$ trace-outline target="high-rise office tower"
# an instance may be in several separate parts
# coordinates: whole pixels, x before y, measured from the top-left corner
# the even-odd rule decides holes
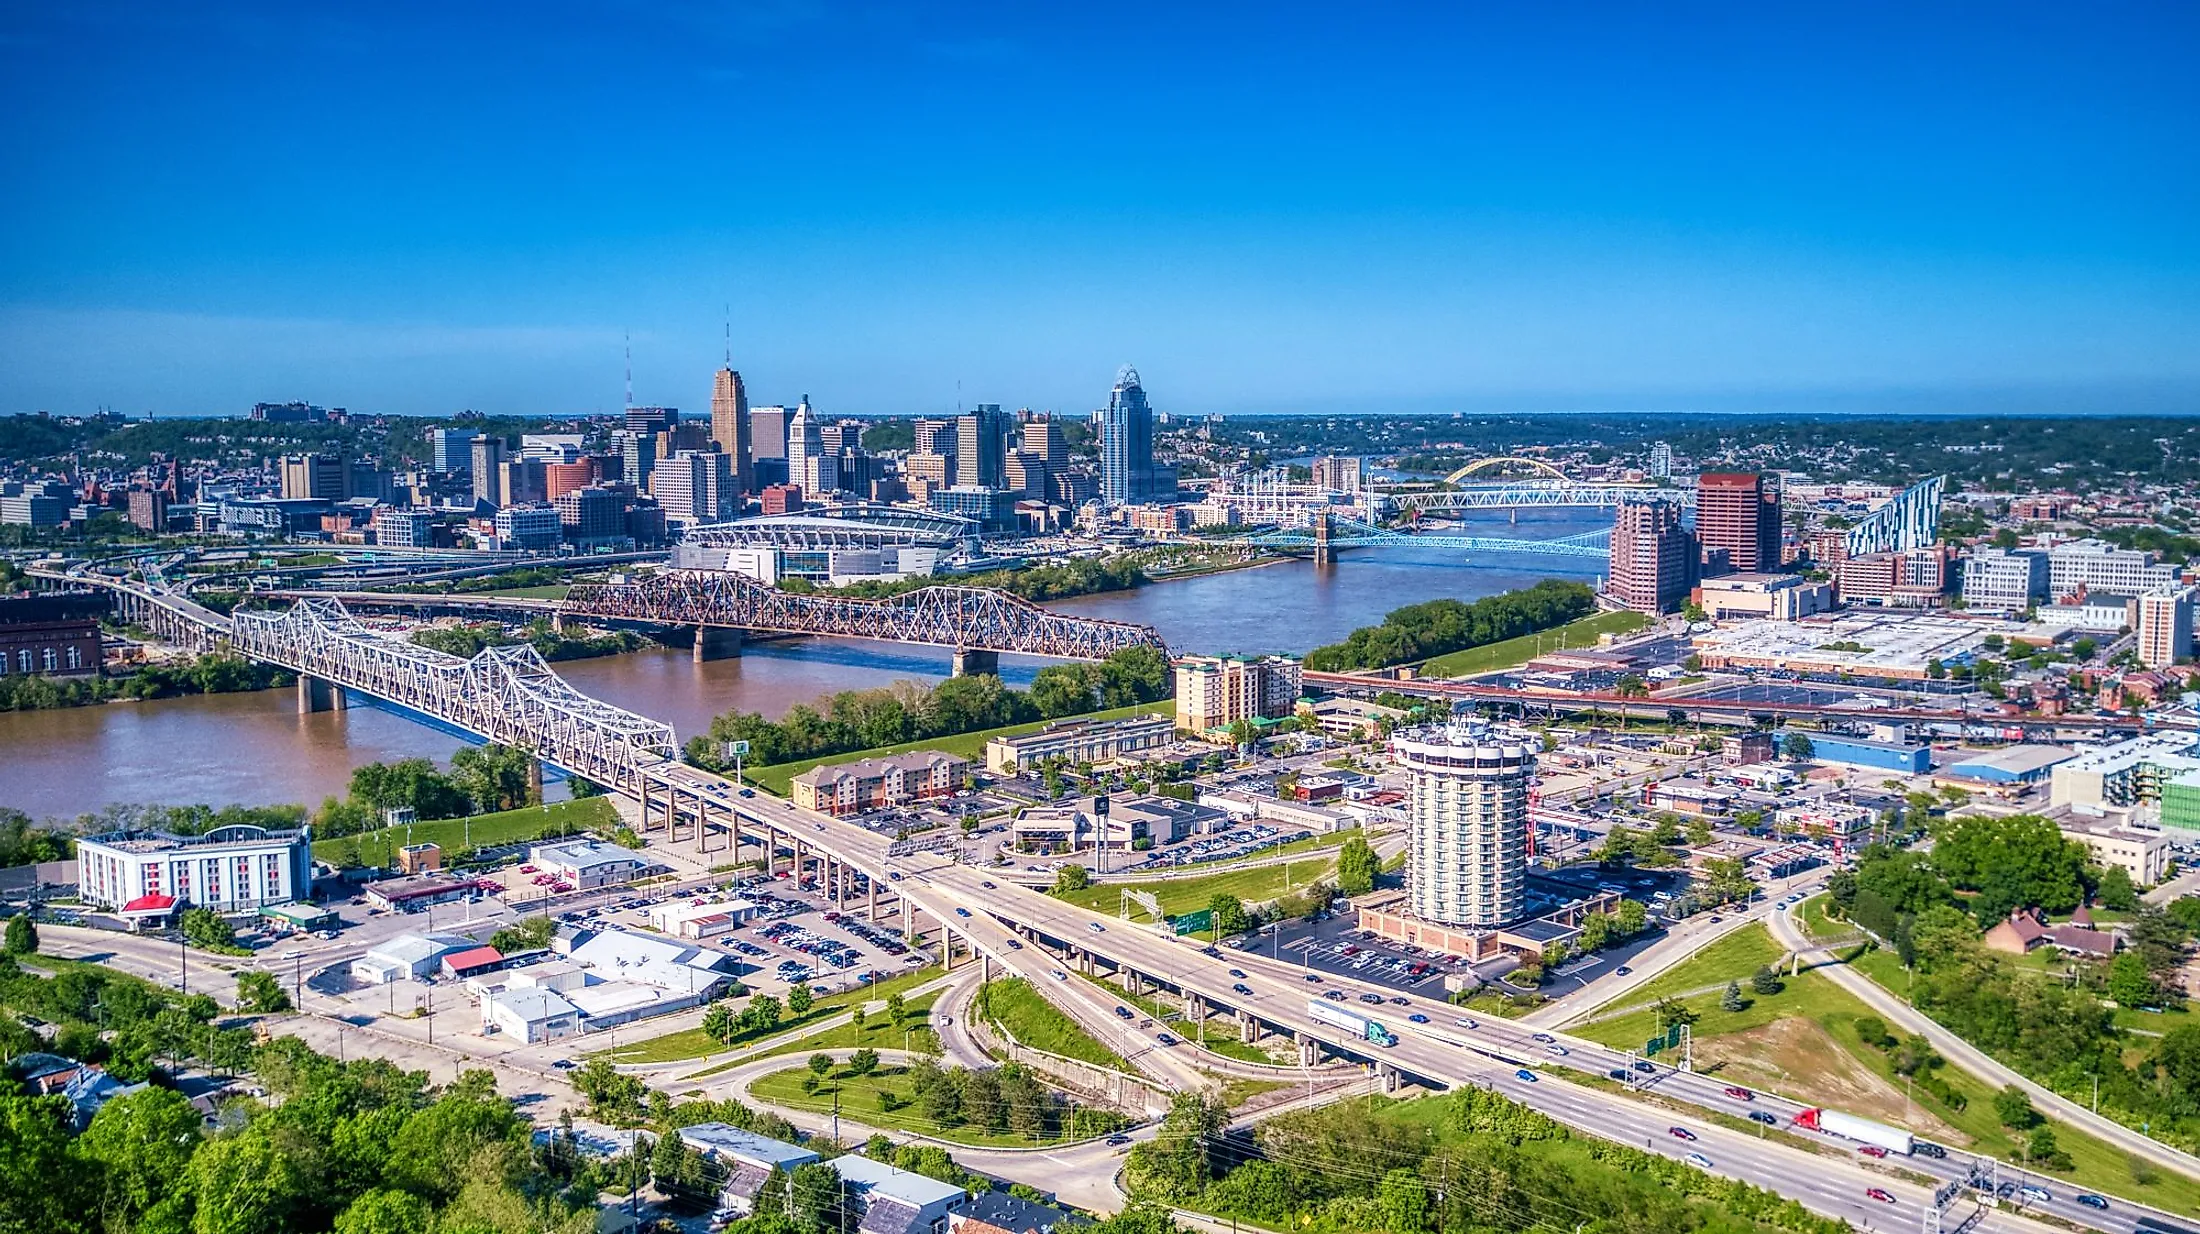
[[[1036,457],[1051,470],[1066,467],[1068,455],[1060,421],[1051,416],[1035,417],[1023,425],[1021,432],[1022,452]]]
[[[711,438],[730,458],[738,488],[744,493],[754,491],[753,454],[750,410],[741,375],[730,367],[730,363],[716,373],[712,403]]]
[[[628,431],[622,430],[612,434],[620,455],[619,479],[640,491],[646,491],[657,458],[655,433],[651,432]]]
[[[767,459],[784,460],[787,454],[789,411],[785,406],[773,405],[752,408],[749,415],[752,459]]]
[[[677,421],[678,414],[675,408],[631,406],[625,408],[623,426],[627,431],[650,434],[662,431]]]
[[[495,503],[501,507],[536,504],[547,500],[548,492],[546,465],[538,458],[519,457],[506,459],[498,465],[498,491]]]
[[[1154,495],[1153,420],[1136,368],[1125,364],[1111,393],[1109,406],[1099,414],[1102,498],[1113,505],[1149,500]]]
[[[1666,501],[1623,503],[1618,509],[1610,539],[1608,593],[1627,608],[1649,614],[1664,614],[1679,608],[1687,599],[1697,573],[1698,555],[1694,537],[1683,527],[1678,507]]]
[[[997,404],[978,404],[975,411],[958,416],[956,422],[956,484],[997,488],[1002,486],[1011,420]]]
[[[2140,662],[2150,668],[2163,668],[2191,658],[2194,652],[2194,588],[2175,587],[2138,596],[2137,652]]]
[[[448,473],[467,469],[470,465],[469,444],[475,433],[472,429],[452,428],[435,428],[428,431],[431,469],[437,472]]]
[[[1311,469],[1311,480],[1315,486],[1334,492],[1351,494],[1362,491],[1364,480],[1363,460],[1357,456],[1343,456],[1325,455],[1314,458]]]
[[[282,456],[281,461],[281,496],[286,499],[319,499],[339,501],[352,496],[349,489],[350,465],[341,455],[308,453]]]
[[[789,423],[787,453],[789,480],[811,497],[822,497],[840,488],[838,455],[825,452],[822,428],[804,397]]]
[[[957,451],[957,424],[951,420],[919,418],[913,422],[913,441],[911,452],[952,457]]]
[[[472,493],[476,501],[497,504],[500,487],[500,466],[505,461],[506,444],[503,438],[489,435],[477,435],[470,441],[472,484]]]
[[[1782,569],[1782,515],[1779,491],[1758,474],[1709,472],[1699,475],[1696,532],[1707,568],[1740,572],[1773,572]]]
[[[1528,804],[1535,757],[1529,745],[1466,726],[1439,726],[1395,733],[1390,748],[1407,771],[1409,842],[1406,878],[1411,915],[1426,921],[1470,928],[1497,928],[1519,920],[1527,910],[1525,887],[1529,829]]]
[[[735,490],[729,455],[719,450],[684,451],[660,461],[652,473],[651,492],[663,509],[665,518],[689,524],[705,524],[729,521],[734,515]]]

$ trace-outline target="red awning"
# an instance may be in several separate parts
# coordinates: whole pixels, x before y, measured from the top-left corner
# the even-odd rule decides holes
[[[173,908],[177,902],[174,897],[157,893],[152,893],[137,898],[123,905],[121,911],[125,913],[164,913]]]

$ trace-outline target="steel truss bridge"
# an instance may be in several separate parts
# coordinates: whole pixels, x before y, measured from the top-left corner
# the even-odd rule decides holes
[[[1632,502],[1663,501],[1692,506],[1695,498],[1694,489],[1552,480],[1466,486],[1447,490],[1390,494],[1393,508],[1428,513],[1490,509],[1552,508],[1612,508]]]
[[[1513,538],[1409,532],[1384,528],[1333,514],[1309,527],[1279,528],[1238,537],[1210,539],[1204,543],[1239,544],[1273,550],[1311,552],[1321,556],[1328,550],[1350,548],[1455,550],[1472,553],[1529,553],[1603,560],[1609,555],[1609,528],[1553,540],[1526,540]]]
[[[769,872],[789,853],[797,879],[814,873],[820,892],[842,909],[867,888],[870,918],[878,921],[882,898],[900,901],[900,931],[938,930],[942,960],[952,969],[961,950],[990,978],[995,968],[1025,979],[1100,1040],[1115,1032],[1106,997],[1092,998],[1061,972],[1112,973],[1134,993],[1180,1001],[1204,1037],[1210,1013],[1233,1017],[1247,1042],[1275,1033],[1294,1039],[1300,1066],[1253,1073],[1302,1074],[1325,1054],[1370,1065],[1386,1089],[1411,1079],[1442,1087],[1481,1084],[1613,1142],[1663,1142],[1654,1132],[1672,1116],[1569,1081],[1571,1067],[1593,1075],[1621,1057],[1591,1042],[1564,1035],[1578,1059],[1547,1064],[1524,1028],[1503,1023],[1439,1030],[1424,1017],[1375,1050],[1356,1032],[1309,1013],[1299,968],[1250,953],[1233,959],[1249,972],[1226,974],[1184,943],[1014,885],[985,881],[985,874],[794,803],[745,791],[712,773],[675,761],[671,728],[580,695],[532,656],[495,648],[463,661],[365,630],[334,601],[304,599],[283,614],[240,614],[230,619],[123,578],[38,572],[42,580],[100,586],[238,651],[408,706],[593,778],[640,804],[640,829],[675,844],[684,828],[700,854],[721,837],[737,864],[745,840],[758,846]],[[1797,1147],[1740,1135],[1711,1124],[1701,1132],[1707,1149],[1744,1166],[1749,1180],[1799,1198],[1816,1211],[1852,1219],[1877,1215],[1878,1205],[1858,1198],[1855,1178],[1817,1187],[1801,1181],[1826,1164]],[[1210,1081],[1168,1049],[1125,1045],[1133,1064],[1171,1088],[1200,1087]],[[1661,1077],[1660,1091],[1690,1104],[1719,1109],[1721,1079],[1675,1071]],[[2128,1132],[2124,1147],[2182,1172],[2200,1172],[2200,1162]],[[1920,1159],[1914,1166],[1936,1185],[1971,1164]],[[1909,1182],[1883,1182],[1921,1205],[1939,1202]],[[1545,1083],[1513,1077],[1530,1062],[1547,1069]],[[2092,1131],[2080,1106],[2071,1116]],[[1218,1060],[1225,1072],[1247,1066]]]
[[[531,646],[522,644],[486,648],[467,660],[370,631],[335,600],[305,599],[281,613],[239,613],[232,617],[230,643],[239,653],[416,710],[503,744],[526,749],[545,761],[605,785],[639,786],[645,766],[677,758],[673,728],[583,695],[559,678]]]
[[[727,571],[669,571],[624,584],[582,584],[571,589],[561,607],[561,616],[881,640],[952,648],[959,652],[1012,653],[1062,659],[1099,660],[1132,647],[1150,647],[1166,656],[1167,644],[1151,626],[1059,614],[1008,593],[983,588],[932,586],[883,600],[791,593]]]

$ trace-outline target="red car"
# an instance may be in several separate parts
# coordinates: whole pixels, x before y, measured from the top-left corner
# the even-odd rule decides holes
[[[1892,1205],[1896,1202],[1895,1198],[1885,1190],[1878,1188],[1870,1188],[1865,1193],[1867,1197],[1879,1202]]]
[[[1698,1138],[1694,1133],[1683,1127],[1674,1126],[1669,1128],[1669,1135],[1687,1141],[1694,1141]]]
[[[1889,1154],[1887,1149],[1876,1145],[1861,1145],[1857,1151],[1867,1156],[1884,1160]]]
[[[1745,1087],[1739,1086],[1729,1086],[1724,1089],[1726,1095],[1739,1101],[1751,1101],[1755,1098],[1753,1092]]]

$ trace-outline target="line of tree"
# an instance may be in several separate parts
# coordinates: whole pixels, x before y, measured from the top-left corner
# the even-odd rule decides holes
[[[688,761],[711,770],[724,770],[732,764],[719,756],[724,742],[748,740],[747,764],[758,766],[797,761],[1081,713],[1103,706],[1124,706],[1167,698],[1174,684],[1166,656],[1151,647],[1136,647],[1117,652],[1098,664],[1053,665],[1040,670],[1030,691],[1009,689],[992,673],[953,677],[929,687],[905,681],[881,688],[838,692],[816,704],[797,704],[776,722],[756,712],[727,713],[714,718],[707,732],[689,740]]]
[[[639,649],[647,641],[633,632],[617,631],[594,635],[578,635],[557,631],[548,618],[537,618],[523,625],[516,635],[507,632],[500,624],[484,623],[426,627],[414,631],[410,636],[411,643],[469,660],[485,648],[528,643],[547,661],[564,661],[624,653]]]
[[[2200,926],[2200,898],[2185,897],[2164,908],[2132,902],[2120,952],[2110,959],[2068,958],[2052,973],[1983,946],[1983,932],[2005,919],[2010,908],[2074,909],[2090,889],[2117,882],[2084,864],[2084,852],[2034,816],[1937,822],[1930,853],[1875,846],[1862,852],[1857,868],[1829,879],[1830,912],[1868,930],[1911,971],[1907,989],[1915,1007],[1995,1058],[2066,1096],[2091,1103],[2098,1076],[2100,1112],[2187,1150],[2200,1146],[2200,1026],[2176,1026],[2158,1036],[2133,1033],[2115,1024],[2114,1007],[2179,1007],[2184,1001],[2181,972]],[[2053,1153],[2032,1154],[2052,1167]]]
[[[52,710],[122,699],[145,699],[252,691],[291,684],[295,676],[286,670],[229,655],[209,653],[174,663],[148,664],[123,677],[62,678],[19,674],[0,676],[0,711]]]
[[[1303,666],[1319,672],[1381,667],[1415,661],[1552,629],[1595,612],[1594,592],[1585,584],[1548,578],[1528,588],[1506,592],[1469,602],[1445,598],[1402,607],[1387,613],[1381,625],[1357,628],[1342,642],[1319,647],[1308,653]]]
[[[1149,582],[1140,554],[1118,554],[1022,568],[998,570],[954,577],[953,585],[1003,590],[1028,600],[1039,601],[1130,589]],[[837,588],[821,588],[802,579],[782,579],[781,589],[805,593],[822,592],[866,598],[886,598],[941,584],[942,580],[927,575],[891,581],[864,581]]]
[[[354,769],[346,797],[330,796],[312,816],[318,839],[341,838],[383,828],[386,810],[409,807],[421,822],[520,808],[535,803],[532,755],[518,748],[492,743],[478,747],[466,746],[454,753],[447,773],[425,758],[409,758],[390,763],[370,763]]]
[[[1131,1149],[1122,1176],[1135,1200],[1175,1205],[1222,1217],[1313,1234],[1422,1234],[1426,1231],[1632,1230],[1795,1231],[1801,1234],[1838,1234],[1847,1224],[1813,1214],[1796,1201],[1641,1150],[1584,1135],[1493,1092],[1470,1086],[1433,1100],[1444,1107],[1435,1123],[1391,1117],[1392,1102],[1370,1111],[1358,1101],[1270,1118],[1248,1134],[1227,1133],[1228,1111],[1193,1094],[1179,1096],[1156,1139]]]

